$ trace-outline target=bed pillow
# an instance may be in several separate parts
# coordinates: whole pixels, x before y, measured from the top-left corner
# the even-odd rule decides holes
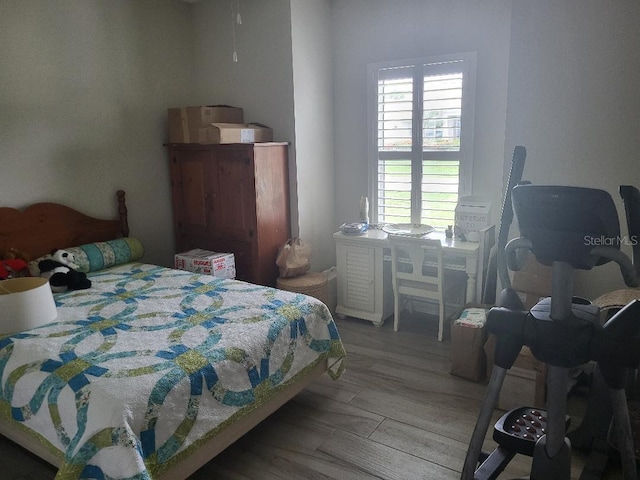
[[[79,266],[78,271],[87,273],[138,260],[144,255],[144,248],[140,240],[132,237],[126,237],[110,241],[92,243],[65,249],[75,255],[76,264]]]

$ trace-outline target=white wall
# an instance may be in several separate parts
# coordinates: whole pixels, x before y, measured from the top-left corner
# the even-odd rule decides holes
[[[332,58],[331,43],[330,0],[291,0],[293,66],[295,113],[295,141],[296,149],[299,222],[299,235],[312,244],[312,270],[321,271],[335,264],[335,247],[332,236],[335,230],[334,208],[335,194],[335,176],[333,150]]]
[[[121,188],[127,191],[132,235],[140,237],[147,249],[146,261],[166,264],[172,262],[173,242],[168,165],[162,144],[166,139],[166,108],[171,104],[181,104],[192,80],[192,43],[190,6],[182,2],[171,0],[109,0],[26,0],[0,2],[0,161],[2,168],[0,179],[0,205],[18,207],[44,200],[61,202],[87,213],[110,218],[116,215],[115,191]]]
[[[274,130],[274,141],[292,141],[294,133],[292,60],[291,45],[291,24],[289,0],[262,0],[258,2],[215,0],[205,0],[192,5],[195,46],[193,53],[195,60],[194,88],[189,96],[194,104],[226,103],[244,108],[245,122],[263,122]],[[231,5],[241,14],[242,24],[232,27],[231,14]],[[234,28],[237,62],[233,62],[233,49]]]
[[[263,122],[274,129],[274,140],[290,142],[290,181],[292,233],[313,244],[312,269],[321,270],[334,264],[335,250],[331,236],[334,231],[333,187],[334,183],[332,132],[330,17],[328,0],[271,0],[258,2],[203,1],[194,5],[196,48],[195,52],[196,64],[194,104],[224,103],[243,107],[246,121]],[[233,26],[231,19],[231,6],[241,14],[242,24]],[[234,35],[238,61],[233,63]]]
[[[444,2],[436,0],[333,0],[332,5],[334,60],[334,97],[336,180],[336,229],[342,222],[357,219],[360,195],[367,195],[366,67],[368,63],[462,52],[476,51],[478,56],[473,184],[473,194],[488,197],[493,203],[494,216],[498,216],[502,184],[501,170],[503,165],[511,6],[511,0],[484,0],[475,2],[456,0]]]
[[[522,144],[528,149],[524,178],[540,184],[559,184],[599,188],[608,191],[616,202],[624,235],[626,228],[623,206],[618,194],[619,184],[640,185],[639,151],[640,97],[637,90],[640,83],[640,3],[623,0],[604,2],[597,0],[539,0],[535,1],[515,0],[513,6],[506,140],[507,145]],[[615,265],[607,265],[577,276],[576,293],[591,298],[624,285]]]

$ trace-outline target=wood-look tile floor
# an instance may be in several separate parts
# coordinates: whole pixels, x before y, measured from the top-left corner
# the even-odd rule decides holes
[[[437,342],[433,322],[429,317],[405,314],[400,322],[400,331],[394,332],[390,320],[378,329],[368,322],[350,318],[336,321],[348,353],[347,369],[339,380],[334,381],[324,375],[273,415],[190,477],[191,480],[305,480],[316,479],[361,480],[379,479],[400,480],[426,479],[431,480],[459,479],[469,439],[487,386],[450,375],[450,341]],[[6,440],[0,439],[0,479],[45,480],[55,478],[55,469]],[[500,479],[527,476],[531,459],[517,456]],[[585,461],[585,455],[574,451],[571,478],[578,479]],[[605,475],[607,479],[622,478],[615,466]],[[489,431],[485,445],[488,450],[494,447]]]

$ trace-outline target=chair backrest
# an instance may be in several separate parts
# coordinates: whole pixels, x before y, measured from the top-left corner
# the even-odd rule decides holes
[[[429,297],[431,292],[435,299],[442,289],[443,264],[442,257],[442,248],[440,240],[389,235],[389,239],[391,247],[392,261],[392,275],[394,284],[405,284],[410,286],[417,283],[434,285],[432,291],[426,290],[420,295]]]
[[[628,185],[620,185],[619,192],[623,200],[625,209],[628,229],[629,240],[632,246],[633,262],[636,272],[640,274],[640,192],[636,187]]]

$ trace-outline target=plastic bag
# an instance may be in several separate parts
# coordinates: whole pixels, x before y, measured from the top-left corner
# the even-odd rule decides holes
[[[289,278],[303,275],[310,269],[311,249],[311,245],[298,237],[289,238],[286,243],[279,248],[276,259],[276,264],[279,268],[280,278]]]

